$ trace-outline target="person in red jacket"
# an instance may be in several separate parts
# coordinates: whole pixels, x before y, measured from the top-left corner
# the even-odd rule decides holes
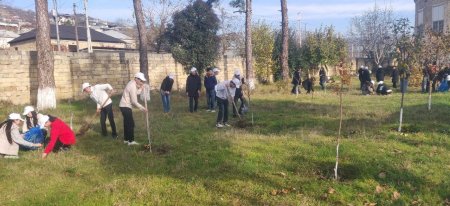
[[[49,142],[42,155],[42,158],[46,158],[49,153],[53,151],[54,152],[58,152],[60,149],[65,150],[70,149],[70,147],[76,143],[75,135],[74,133],[67,124],[58,118],[48,115],[44,115],[39,118],[39,125],[43,128],[45,127],[50,130],[50,138]]]

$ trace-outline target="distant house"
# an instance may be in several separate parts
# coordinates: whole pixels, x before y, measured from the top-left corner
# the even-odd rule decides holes
[[[449,13],[450,5],[450,0],[414,0],[415,4],[415,23],[416,31],[421,32],[425,29],[431,29],[436,32],[444,32],[449,31],[449,23],[450,17]]]
[[[92,48],[95,50],[121,50],[126,49],[126,42],[103,33],[90,29],[91,36]],[[16,50],[27,51],[32,51],[36,50],[36,29],[32,30],[32,31],[22,34],[18,37],[10,41],[9,40],[10,47]],[[75,27],[71,26],[59,25],[61,51],[76,52],[77,48],[76,38],[75,31]],[[78,27],[79,50],[86,50],[88,46],[87,43],[87,36],[85,27]],[[51,44],[53,47],[54,51],[57,51],[57,43],[56,26],[51,24]]]
[[[7,43],[15,38],[19,37],[19,35],[13,32],[5,30],[0,30],[0,49],[6,49],[10,47],[9,43]]]
[[[113,30],[106,30],[102,32],[108,35],[121,40],[125,42],[126,42],[126,48],[131,49],[136,49],[136,41],[135,39],[117,31]]]

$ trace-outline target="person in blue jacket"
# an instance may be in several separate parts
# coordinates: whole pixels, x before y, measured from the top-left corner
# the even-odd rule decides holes
[[[208,68],[206,74],[204,78],[204,85],[206,90],[207,106],[207,112],[215,112],[215,96],[216,98],[215,86],[217,85],[217,81],[216,77],[213,72],[213,70],[212,68]]]

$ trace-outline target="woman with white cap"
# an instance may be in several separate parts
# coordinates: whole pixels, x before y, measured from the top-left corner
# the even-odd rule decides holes
[[[24,133],[24,137],[23,137],[26,141],[34,143],[43,143],[47,134],[46,130],[45,129],[41,129],[38,124],[38,118],[43,114],[38,114],[35,110],[33,106],[26,106],[24,109],[23,115],[25,115],[25,118],[24,123],[22,127],[22,132]],[[36,148],[32,147],[21,146],[21,149],[34,149]]]
[[[19,114],[15,113],[10,113],[8,120],[4,121],[5,122],[0,123],[0,156],[7,158],[18,158],[19,145],[23,145],[29,147],[40,147],[43,145],[39,143],[37,144],[25,141],[19,131],[20,124],[24,121]]]
[[[240,83],[239,79],[235,78],[232,79],[234,80],[228,81],[224,81],[217,84],[215,88],[217,100],[217,105],[219,109],[218,115],[217,117],[216,126],[217,128],[221,128],[225,126],[231,126],[227,123],[228,121],[228,107],[229,101],[233,101],[235,95],[236,89],[240,87]]]
[[[110,99],[110,94],[113,93],[113,87],[109,84],[97,84],[92,86],[88,83],[82,83],[82,92],[88,94],[93,101],[97,104],[97,108],[96,112],[100,114],[100,121],[102,133],[103,136],[107,136],[106,117],[108,118],[112,132],[112,138],[117,138],[116,126],[115,124],[111,97]]]
[[[39,124],[41,128],[45,128],[50,129],[50,136],[49,141],[42,155],[42,158],[46,158],[49,153],[53,151],[54,152],[58,152],[60,149],[65,150],[71,149],[69,148],[76,143],[75,135],[68,125],[60,119],[56,117],[49,115],[42,115],[39,119]]]
[[[142,111],[147,112],[147,109],[138,102],[137,96],[140,92],[144,86],[144,82],[147,81],[143,73],[139,72],[135,74],[135,78],[128,83],[125,88],[121,99],[119,105],[121,112],[123,116],[124,134],[124,143],[130,145],[136,145],[140,144],[134,141],[134,129],[135,125],[132,112],[132,105],[134,105]]]

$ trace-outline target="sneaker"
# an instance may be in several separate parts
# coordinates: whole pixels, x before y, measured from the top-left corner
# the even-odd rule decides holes
[[[212,114],[213,113],[217,112],[215,110],[211,110]]]
[[[4,158],[11,159],[17,159],[20,157],[17,155],[5,155]]]
[[[221,123],[217,123],[216,126],[218,128],[223,128],[224,127]]]
[[[114,139],[117,139],[118,137],[118,135],[112,135],[113,140]]]
[[[224,126],[229,127],[230,127],[232,126],[227,123],[224,123]]]
[[[207,111],[206,109],[206,112],[210,112],[212,111],[208,109]]]
[[[138,145],[140,144],[135,141],[133,141],[128,143],[129,147],[131,145]]]
[[[124,144],[128,144],[130,142],[128,141],[123,141]]]

